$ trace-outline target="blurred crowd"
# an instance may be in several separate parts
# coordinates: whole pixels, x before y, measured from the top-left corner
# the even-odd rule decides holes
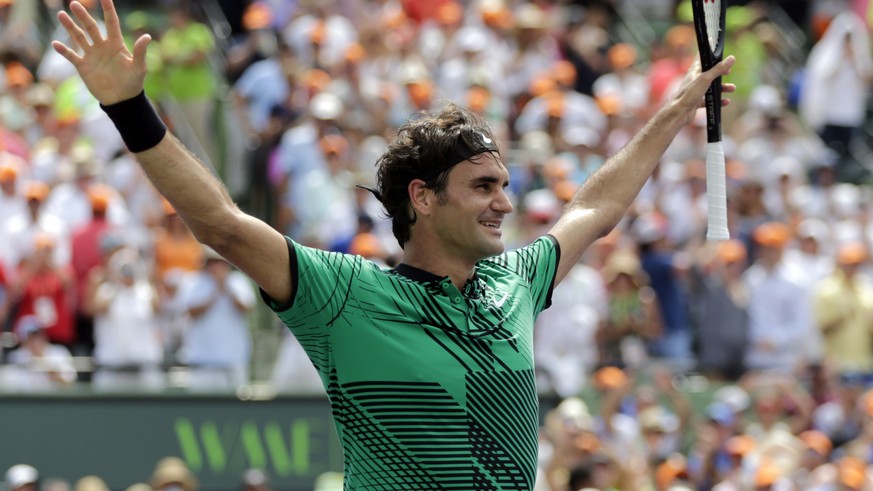
[[[706,242],[706,117],[703,111],[679,135],[619,226],[594,245],[553,294],[553,302],[536,323],[537,380],[542,394],[557,401],[543,427],[541,489],[555,491],[586,489],[872,489],[866,467],[873,462],[873,350],[873,194],[866,182],[873,159],[867,131],[869,91],[873,73],[867,1],[811,1],[801,23],[787,27],[774,2],[754,2],[728,8],[726,51],[739,59],[727,81],[738,86],[723,114],[730,242]],[[244,176],[235,196],[241,207],[302,244],[361,255],[386,267],[396,263],[400,251],[378,201],[360,186],[374,186],[375,164],[398,126],[416,113],[453,101],[473,109],[492,125],[511,176],[510,191],[516,210],[503,223],[507,247],[517,247],[548,231],[576,190],[608,157],[632,140],[698,57],[688,1],[667,2],[669,15],[648,45],[622,36],[622,3],[605,0],[571,3],[548,0],[319,0],[222,2],[221,20],[200,2],[174,3],[168,11],[125,11],[123,25],[130,42],[143,33],[152,34],[145,91],[171,127],[208,166]],[[99,390],[156,389],[179,385],[195,390],[229,390],[248,382],[260,352],[252,349],[257,290],[240,272],[197,242],[170,204],[157,194],[75,72],[46,42],[67,37],[55,24],[37,24],[38,2],[0,0],[0,270],[0,389],[16,391],[56,390],[82,381]],[[318,390],[322,385],[295,339],[285,333],[270,378],[279,390]],[[724,388],[694,412],[686,390],[694,379]],[[228,139],[244,140],[240,161],[226,162]],[[82,4],[98,13],[99,1],[85,0]],[[594,393],[594,407],[576,396]]]
[[[5,491],[110,491],[111,489],[101,477],[94,475],[87,475],[71,483],[67,480],[41,476],[39,469],[26,464],[16,464],[6,470],[4,476]],[[197,477],[185,462],[176,457],[165,457],[158,461],[146,482],[132,484],[123,491],[198,491],[200,488]],[[248,469],[242,473],[238,485],[229,487],[240,491],[275,491],[270,478],[262,469]],[[335,473],[323,473],[315,482],[314,491],[342,491],[342,476]]]

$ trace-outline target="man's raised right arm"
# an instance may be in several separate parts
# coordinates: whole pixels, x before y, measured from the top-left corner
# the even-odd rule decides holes
[[[101,0],[107,35],[103,36],[94,20],[81,4],[72,1],[70,8],[75,19],[65,12],[59,12],[58,18],[82,54],[58,41],[53,42],[54,49],[73,63],[89,90],[104,107],[151,181],[162,195],[167,198],[200,242],[208,245],[249,276],[274,300],[283,303],[292,297],[289,250],[285,238],[267,224],[242,212],[232,200],[223,184],[173,136],[167,132],[142,94],[145,74],[145,53],[151,37],[146,34],[136,40],[132,54],[123,43],[119,20],[112,0]]]

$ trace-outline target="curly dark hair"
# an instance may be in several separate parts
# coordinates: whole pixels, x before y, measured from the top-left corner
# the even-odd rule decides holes
[[[396,136],[378,162],[377,180],[378,196],[392,222],[392,232],[402,248],[410,238],[411,228],[417,217],[409,205],[408,184],[415,179],[420,179],[442,199],[448,182],[448,174],[454,165],[486,152],[499,155],[491,130],[485,121],[474,113],[453,103],[449,103],[437,113],[419,113],[398,129]]]

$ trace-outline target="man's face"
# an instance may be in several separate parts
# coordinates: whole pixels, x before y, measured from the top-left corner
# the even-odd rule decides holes
[[[508,171],[501,161],[489,152],[474,157],[475,162],[465,161],[453,167],[449,174],[448,184],[433,215],[435,229],[447,253],[471,262],[502,253],[504,249],[501,227],[505,215],[513,211],[513,207],[505,191],[509,181]]]

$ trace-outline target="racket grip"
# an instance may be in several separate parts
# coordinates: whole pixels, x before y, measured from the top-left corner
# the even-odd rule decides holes
[[[730,239],[727,223],[727,207],[725,161],[722,143],[721,141],[707,143],[706,172],[707,212],[708,216],[707,241],[721,241]]]

